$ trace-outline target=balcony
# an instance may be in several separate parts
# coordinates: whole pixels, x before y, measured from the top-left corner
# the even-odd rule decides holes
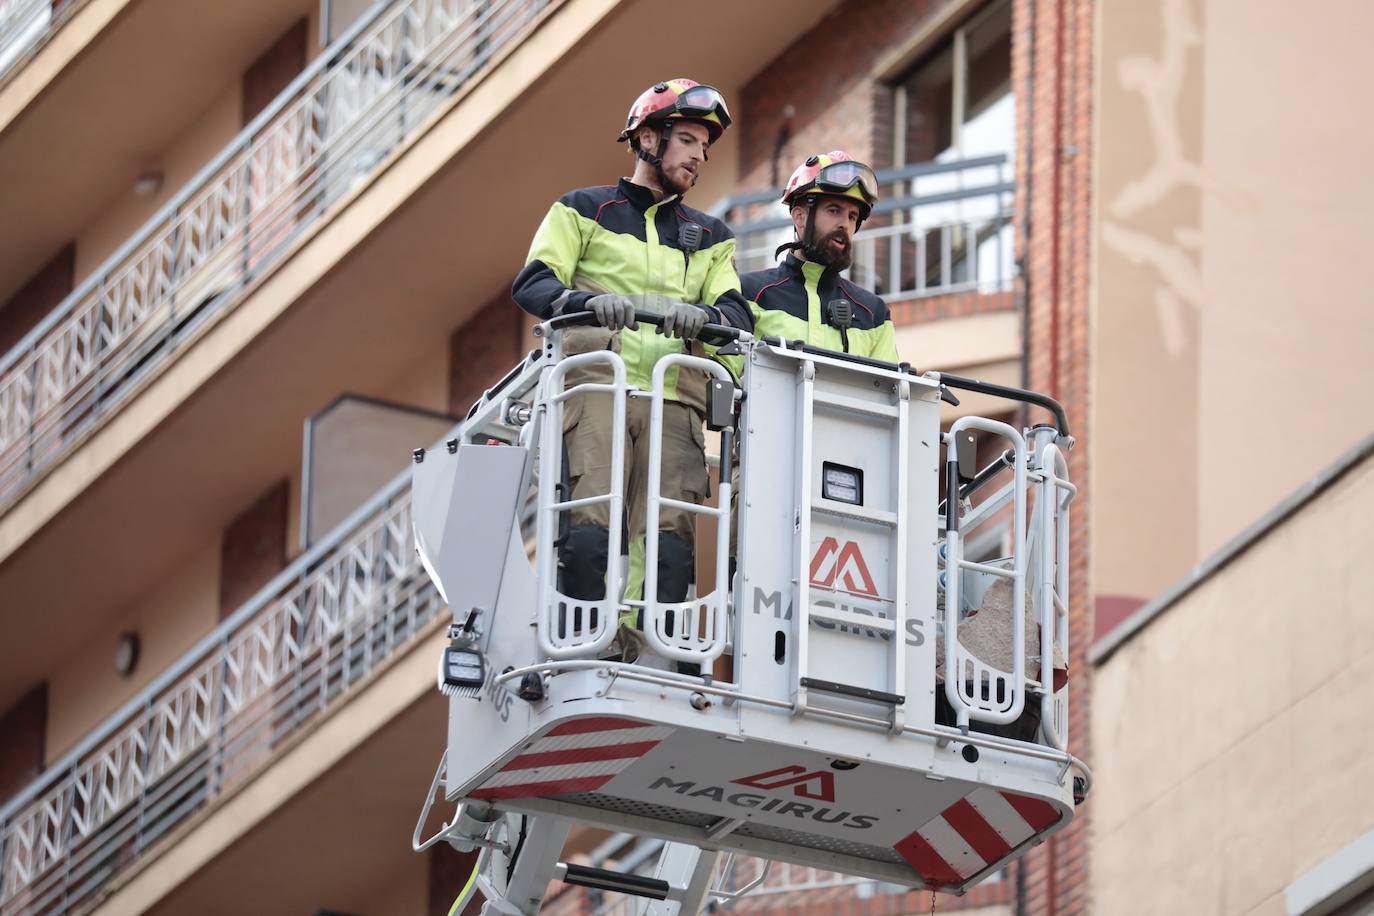
[[[107,470],[124,451],[89,442],[96,429],[137,397],[171,390],[170,408],[188,393],[185,378],[158,378],[202,339],[328,215],[333,215],[397,144],[412,138],[423,119],[488,64],[547,5],[540,1],[474,5],[458,0],[439,4],[418,0],[375,9],[303,76],[163,210],[0,363],[0,498],[7,507],[82,446]],[[171,517],[147,493],[179,491],[165,465],[108,482],[99,494],[107,501],[55,527],[43,527],[96,474],[65,490],[55,506],[43,491],[3,521],[0,556],[22,555],[0,573],[9,618],[24,605],[46,607],[45,623],[19,621],[1,694],[11,697],[18,684],[43,677],[59,657],[63,628],[82,614],[116,611],[166,570],[186,544],[212,533],[245,491],[233,489],[233,474],[261,475],[271,466],[290,468],[293,433],[286,433],[275,451],[261,448],[225,476],[223,461],[201,455],[187,484],[214,509]],[[158,441],[145,440],[145,426],[122,441],[123,448],[140,445],[156,465],[191,443],[173,430]],[[109,530],[86,545],[81,540],[119,519],[144,518],[138,547],[124,552]],[[206,420],[215,428],[254,426],[251,405],[264,403],[262,396],[235,396],[230,410],[251,412],[231,424],[222,411]],[[80,576],[53,582],[51,571],[71,548],[88,557]],[[328,395],[281,417],[283,432],[328,399]],[[193,372],[212,367],[193,355],[180,366]],[[274,379],[289,386],[289,374]]]
[[[172,359],[180,347],[286,255],[292,244],[480,69],[547,5],[547,0],[525,0],[475,6],[459,0],[435,4],[416,0],[373,11],[340,50],[321,58],[147,225],[0,361],[0,507],[8,504]]]
[[[960,160],[927,162],[878,172],[881,200],[854,240],[854,262],[847,275],[856,283],[881,294],[891,309],[900,353],[920,367],[971,374],[987,381],[1010,385],[1021,385],[1021,327],[1011,294],[1017,275],[1013,167],[1005,154]],[[741,273],[774,265],[776,246],[793,238],[793,225],[778,202],[782,189],[731,195],[715,211],[734,225],[739,239],[738,265]],[[958,407],[946,405],[942,415],[947,422],[960,415],[997,413],[1005,407],[987,396],[965,393]]]
[[[1016,274],[1013,201],[1015,186],[1010,174],[1013,165],[1004,154],[971,159],[926,163],[878,172],[881,199],[854,241],[854,262],[847,276],[860,286],[876,291],[891,305],[929,297],[966,293],[989,294],[1009,292]],[[729,197],[715,211],[736,227],[739,243],[737,262],[741,273],[771,267],[776,246],[793,238],[793,224],[787,215],[778,216],[780,189]]]
[[[0,12],[0,182],[6,187],[5,220],[0,225],[0,249],[7,253],[0,266],[0,302],[8,299],[36,269],[86,229],[116,201],[128,201],[132,212],[141,212],[129,198],[136,179],[149,165],[148,155],[172,149],[188,129],[243,79],[243,70],[293,22],[309,14],[313,0],[243,0],[234,3],[190,4],[168,0],[6,0]],[[175,161],[162,163],[171,181],[184,181],[209,155],[188,148]],[[223,109],[230,134],[243,124],[237,104]],[[227,136],[216,129],[213,144],[218,147]],[[90,248],[109,251],[100,238]]]
[[[110,885],[211,804],[231,795],[297,737],[345,704],[423,637],[439,629],[443,606],[419,566],[411,534],[408,473],[387,486],[101,726],[0,811],[0,914],[71,912],[103,897]]]
[[[75,2],[53,4],[52,0],[6,0],[0,7],[0,81],[4,80],[12,71],[20,67],[53,35],[61,28],[79,5]]]
[[[655,4],[642,0],[563,0],[559,3],[411,0],[390,5],[309,68],[275,106],[0,364],[0,590],[9,649],[0,651],[0,703],[9,702],[61,663],[65,635],[78,627],[103,627],[178,568],[196,544],[214,543],[227,523],[299,462],[300,422],[343,391],[390,399],[397,379],[415,374],[420,356],[437,383],[448,371],[438,352],[451,333],[510,283],[548,202],[571,187],[604,181],[624,168],[627,156],[602,127],[623,122],[625,103],[665,69],[718,74],[726,92],[750,75],[753,60],[778,53],[828,8],[830,0],[807,0],[782,17],[766,5],[710,0],[688,24],[680,48],[626,65],[617,50],[655,29]],[[722,28],[752,36],[751,56],[709,38]],[[568,86],[605,87],[569,106]],[[81,558],[81,576],[53,576],[75,556]],[[550,136],[562,138],[552,159],[544,155]]]

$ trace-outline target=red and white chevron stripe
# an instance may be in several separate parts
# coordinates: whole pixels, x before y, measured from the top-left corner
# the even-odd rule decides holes
[[[950,887],[958,885],[1009,855],[1016,847],[1058,822],[1061,815],[1054,806],[1042,800],[982,787],[956,802],[935,818],[896,844],[894,848],[930,887]]]
[[[534,741],[516,757],[506,764],[471,795],[478,798],[501,799],[556,795],[595,791],[672,733],[672,728],[634,720],[612,717],[587,717],[558,725]]]

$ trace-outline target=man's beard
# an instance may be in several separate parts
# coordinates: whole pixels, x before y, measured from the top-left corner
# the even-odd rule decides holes
[[[820,264],[827,269],[844,270],[851,265],[853,257],[853,245],[851,240],[841,249],[836,249],[830,245],[830,240],[838,236],[842,237],[842,233],[833,233],[816,244],[803,244],[802,251],[805,259],[814,263]]]
[[[697,177],[683,169],[676,169],[675,172],[684,175],[686,179],[685,184],[673,179],[666,170],[660,165],[658,169],[658,177],[664,191],[668,194],[679,196],[684,196],[694,186]]]

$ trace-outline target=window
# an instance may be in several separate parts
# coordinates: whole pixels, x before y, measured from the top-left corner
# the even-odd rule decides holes
[[[1013,180],[1015,155],[1015,99],[1011,87],[1011,3],[1003,0],[979,9],[894,86],[894,164],[899,167],[921,163],[949,165],[992,156],[1005,156],[1004,164],[957,168],[914,176],[904,191],[915,198],[955,194],[955,199],[914,205],[905,218],[913,224],[920,276],[912,279],[916,291],[939,291],[935,287],[971,287],[987,292],[1006,288],[1012,275],[1013,249],[1010,216],[1010,193],[991,190]]]
[[[894,162],[900,165],[933,160],[943,162],[995,154],[1013,154],[1015,134],[1015,103],[1011,88],[1011,3],[999,2],[982,9],[957,29],[934,51],[897,83],[895,123],[903,128],[895,137]]]

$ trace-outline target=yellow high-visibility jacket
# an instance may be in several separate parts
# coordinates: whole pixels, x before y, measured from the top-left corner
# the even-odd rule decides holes
[[[798,258],[790,252],[783,262],[771,269],[747,273],[742,278],[742,288],[753,312],[755,337],[774,336],[789,340],[801,340],[810,345],[838,351],[843,350],[846,335],[849,353],[895,363],[900,360],[895,343],[895,334],[888,307],[880,297],[841,278],[836,271]],[[851,303],[852,323],[843,337],[838,327],[827,321],[826,310],[835,299],[846,299]],[[741,358],[721,358],[738,375],[742,367]]]
[[[541,319],[580,310],[593,295],[610,292],[632,297],[640,309],[661,312],[673,301],[704,305],[711,313],[711,321],[750,331],[754,320],[734,266],[735,239],[727,224],[685,205],[677,195],[657,202],[650,190],[622,178],[618,185],[575,190],[565,195],[551,207],[536,233],[525,266],[514,281],[512,295],[523,309]],[[609,347],[621,354],[631,386],[650,388],[654,364],[664,355],[684,351],[684,341],[662,335],[656,327],[641,322],[638,328],[613,332],[595,326],[568,331],[564,339],[564,355]],[[703,373],[673,368],[665,379],[665,396],[704,412],[706,379]],[[684,227],[699,226],[700,242],[694,251],[684,245]],[[703,353],[700,343],[691,342],[688,352]]]

